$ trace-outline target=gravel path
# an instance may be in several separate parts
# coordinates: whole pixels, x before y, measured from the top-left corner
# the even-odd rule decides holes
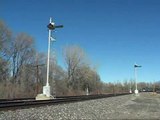
[[[79,102],[66,104],[47,106],[46,106],[35,108],[21,109],[13,111],[0,111],[0,120],[54,120],[75,119],[95,119],[99,120],[100,119],[160,119],[160,95],[155,95],[148,93],[143,93],[139,95],[141,96],[129,95],[108,98]]]

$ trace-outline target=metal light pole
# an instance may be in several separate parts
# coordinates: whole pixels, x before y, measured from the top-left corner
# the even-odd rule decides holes
[[[43,94],[47,96],[48,97],[52,96],[50,94],[49,78],[49,73],[50,59],[50,43],[52,39],[53,41],[53,37],[51,36],[52,32],[55,28],[62,28],[63,26],[64,25],[60,25],[56,26],[54,22],[52,22],[52,18],[50,18],[50,22],[47,26],[49,30],[48,39],[48,52],[47,67],[47,77],[46,86],[43,86]]]
[[[140,67],[142,66],[140,66],[136,64],[135,63],[134,68],[135,80],[135,94],[137,95],[139,92],[137,88],[137,68]]]
[[[138,94],[139,92],[137,89],[137,78],[136,67],[134,67],[135,80],[135,94]]]
[[[50,62],[49,64],[50,60],[50,49],[51,35],[51,29],[49,29],[48,40],[48,53],[47,66],[47,77],[46,86],[49,86],[49,72]],[[54,25],[53,21],[52,23],[52,18],[50,18],[50,24]]]

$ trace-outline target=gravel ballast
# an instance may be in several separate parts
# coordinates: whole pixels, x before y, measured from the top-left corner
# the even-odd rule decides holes
[[[33,108],[19,109],[12,111],[11,110],[7,111],[0,111],[0,120],[54,120],[75,119],[98,119],[96,120],[103,119],[159,119],[160,117],[160,95],[154,95],[150,93],[142,93],[138,96],[133,95],[135,94],[130,95],[120,96],[107,98],[92,100],[87,101],[79,102],[64,104],[57,105],[45,106]]]

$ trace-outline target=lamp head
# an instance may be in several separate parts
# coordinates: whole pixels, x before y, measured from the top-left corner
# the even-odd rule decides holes
[[[50,30],[54,30],[55,28],[55,24],[52,22],[47,25],[47,26],[49,29]]]

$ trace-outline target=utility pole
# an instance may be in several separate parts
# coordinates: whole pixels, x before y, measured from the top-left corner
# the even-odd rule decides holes
[[[35,94],[38,94],[39,90],[38,86],[39,80],[39,67],[46,65],[44,64],[38,64],[38,54],[36,54],[36,64],[34,65],[29,66],[32,67],[33,67],[36,72],[36,83],[35,87],[36,85],[35,90]]]
[[[36,67],[36,94],[38,94],[39,90],[38,89],[38,85],[39,79],[38,81],[39,77],[39,68],[40,66],[44,66],[46,64],[37,64],[34,66],[32,67]]]
[[[39,68],[40,66],[44,66],[46,64],[38,64],[38,53],[36,56],[36,65],[32,66],[33,67],[37,68],[36,69],[36,94],[38,94],[39,90],[38,85],[39,79],[38,81],[39,77]]]

